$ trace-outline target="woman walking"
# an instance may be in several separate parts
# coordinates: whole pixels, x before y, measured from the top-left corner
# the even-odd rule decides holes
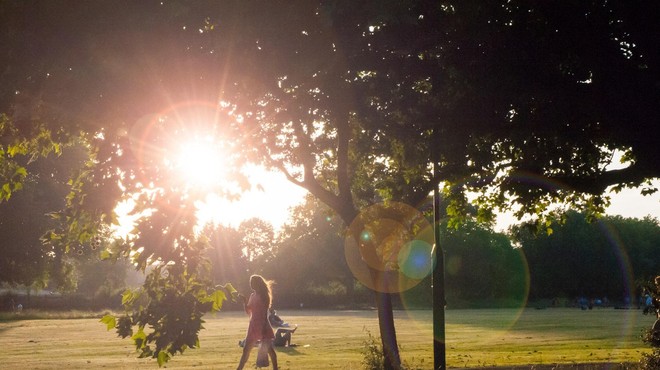
[[[276,353],[273,346],[274,333],[267,318],[272,299],[271,287],[271,283],[259,275],[252,275],[250,279],[250,286],[253,291],[248,300],[245,296],[239,295],[243,300],[245,310],[250,316],[249,324],[241,358],[237,370],[242,370],[250,355],[252,348],[256,346],[257,342],[261,340],[261,346],[266,346],[268,353],[273,365],[274,370],[278,369]]]

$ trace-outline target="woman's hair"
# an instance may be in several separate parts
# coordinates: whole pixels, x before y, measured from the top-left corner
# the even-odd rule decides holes
[[[250,279],[250,285],[253,290],[258,294],[259,294],[263,301],[264,301],[267,308],[270,308],[272,299],[272,292],[271,288],[272,284],[272,281],[265,280],[262,276],[258,275],[252,275]]]

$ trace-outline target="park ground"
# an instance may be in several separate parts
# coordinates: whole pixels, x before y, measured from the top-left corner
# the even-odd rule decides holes
[[[614,364],[638,362],[642,354],[651,350],[639,339],[641,331],[652,324],[653,317],[643,315],[640,310],[597,309],[585,311],[571,308],[533,309],[518,309],[446,310],[447,368],[516,369],[550,369],[561,363],[561,369],[615,369]],[[158,369],[154,359],[139,359],[130,340],[118,338],[113,330],[108,331],[99,320],[101,313],[84,318],[52,318],[26,319],[32,313],[25,311],[21,320],[3,319],[0,323],[0,369]],[[379,335],[376,312],[368,310],[358,311],[281,310],[279,314],[287,321],[300,326],[293,338],[294,347],[277,349],[281,369],[338,370],[361,370],[365,344]],[[242,352],[237,342],[244,336],[248,318],[241,312],[218,312],[206,318],[205,328],[200,335],[201,346],[174,357],[165,367],[171,369],[234,369]],[[403,360],[414,370],[432,369],[432,312],[427,310],[395,311],[396,330]],[[256,350],[248,363],[253,364],[256,357]]]

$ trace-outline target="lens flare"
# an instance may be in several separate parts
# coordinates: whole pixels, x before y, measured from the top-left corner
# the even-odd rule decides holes
[[[373,290],[392,293],[405,291],[415,286],[431,272],[433,267],[432,247],[433,243],[433,229],[422,213],[413,207],[402,203],[391,202],[375,204],[363,210],[350,225],[345,240],[345,255],[347,263],[356,278],[364,285]]]
[[[408,277],[412,279],[416,279],[420,280],[429,275],[433,266],[432,259],[432,245],[422,240],[413,240],[405,245],[400,251],[398,255],[398,262],[401,272]]]
[[[634,303],[636,298],[635,295],[636,290],[634,282],[634,277],[632,268],[625,243],[620,236],[616,228],[612,225],[602,221],[598,223],[606,239],[613,249],[619,264],[620,272],[623,282],[624,291],[622,293],[624,300]],[[626,312],[627,318],[621,328],[621,338],[627,337],[634,329],[637,316]],[[627,312],[632,310],[623,310]]]

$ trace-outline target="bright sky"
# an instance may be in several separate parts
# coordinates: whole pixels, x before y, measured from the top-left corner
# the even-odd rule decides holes
[[[250,181],[253,186],[253,190],[243,194],[240,200],[232,202],[216,196],[212,196],[207,199],[207,205],[199,209],[199,215],[202,220],[210,220],[217,223],[237,227],[243,221],[255,217],[271,223],[277,231],[289,218],[290,208],[302,203],[307,191],[291,183],[281,173],[262,171],[252,171]]]
[[[627,189],[620,193],[612,196],[612,205],[608,209],[608,214],[615,215],[621,215],[627,217],[633,217],[642,218],[648,215],[652,217],[660,218],[660,194],[656,193],[649,196],[643,196],[639,194],[639,191]],[[660,180],[653,183],[660,188]]]
[[[290,208],[301,203],[307,191],[287,181],[284,176],[278,173],[268,173],[264,172],[254,175],[251,179],[262,186],[264,191],[256,189],[244,195],[240,201],[231,203],[223,199],[215,198],[211,200],[209,209],[203,210],[201,216],[206,219],[213,219],[217,222],[237,227],[242,221],[255,216],[271,223],[276,230],[288,220]],[[611,215],[620,215],[626,217],[642,218],[648,216],[660,218],[660,193],[649,196],[642,196],[638,190],[626,189],[618,194],[613,194],[611,205],[606,212]],[[503,215],[498,218],[496,229],[502,231],[517,221],[509,215]],[[228,209],[221,215],[213,215],[213,210]],[[655,181],[656,186],[660,187],[660,181]]]
[[[618,215],[629,218],[643,218],[647,216],[655,217],[660,219],[660,194],[657,193],[652,195],[646,196],[641,195],[639,190],[626,189],[617,194],[611,194],[611,204],[605,212],[609,215]],[[497,223],[495,229],[499,231],[505,231],[511,225],[518,222],[509,214],[504,214],[498,217]],[[660,187],[660,182],[656,181],[655,185]]]
[[[244,194],[241,200],[233,202],[216,197],[208,198],[208,205],[199,210],[199,216],[205,221],[213,221],[217,223],[238,227],[241,222],[250,218],[256,217],[271,223],[276,231],[289,220],[290,208],[302,203],[306,190],[292,184],[281,174],[263,171],[255,171],[251,178],[253,184],[261,185],[250,192]],[[642,218],[646,216],[660,218],[660,193],[649,196],[642,196],[637,190],[627,189],[612,196],[612,202],[606,213],[613,215],[619,215],[626,217]],[[504,231],[512,224],[518,222],[510,215],[499,215],[495,230]],[[660,181],[656,181],[655,185],[660,187]],[[128,211],[121,209],[120,214]]]

